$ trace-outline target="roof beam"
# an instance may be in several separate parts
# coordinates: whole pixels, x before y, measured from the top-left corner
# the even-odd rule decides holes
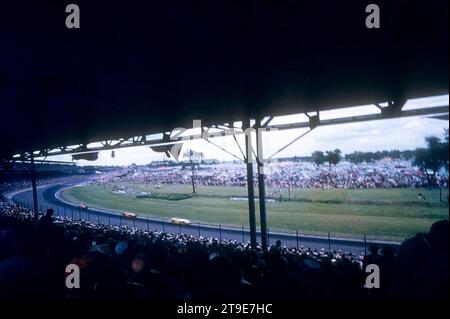
[[[171,145],[185,142],[191,140],[205,139],[234,135],[240,135],[246,133],[242,130],[231,129],[218,132],[204,133],[171,137],[170,141],[162,138],[152,139],[147,139],[145,134],[131,137],[118,139],[118,143],[102,143],[102,146],[89,147],[89,145],[80,145],[74,148],[66,146],[51,150],[46,149],[34,152],[34,157],[40,157],[62,155],[70,155],[89,152],[103,151],[107,150],[141,146],[156,146]],[[373,114],[327,119],[324,120],[318,119],[317,126],[335,125],[397,118],[417,116],[429,116],[446,113],[449,114],[449,105],[408,110],[401,110],[397,112],[389,113],[382,112]],[[310,121],[273,125],[267,125],[266,128],[272,130],[284,130],[304,128],[311,128]],[[18,160],[30,160],[30,152],[13,159]]]

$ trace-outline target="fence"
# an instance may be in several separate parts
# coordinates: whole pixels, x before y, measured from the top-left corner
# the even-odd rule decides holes
[[[149,231],[154,230],[172,233],[181,233],[201,237],[212,237],[221,240],[233,240],[245,243],[250,240],[250,232],[243,225],[239,228],[224,227],[220,224],[214,225],[197,222],[186,224],[175,224],[163,219],[159,220],[144,217],[128,218],[119,214],[103,212],[89,209],[84,209],[77,207],[68,205],[55,207],[50,205],[39,205],[39,213],[43,214],[46,210],[50,208],[54,209],[54,214],[58,216],[74,220],[85,220],[98,225],[108,225],[125,226]],[[365,234],[360,240],[354,239],[350,240],[337,238],[333,238],[330,232],[321,236],[301,235],[298,229],[294,232],[288,233],[271,232],[268,228],[268,242],[269,246],[275,244],[279,239],[284,246],[300,249],[302,246],[317,250],[322,249],[330,251],[340,250],[351,252],[356,254],[367,253],[367,248],[369,243]],[[1,196],[2,200],[11,205],[17,205],[25,209],[33,210],[32,202],[14,200]],[[377,242],[377,244],[397,246],[396,244],[385,243]],[[260,238],[260,232],[257,233],[258,241]]]

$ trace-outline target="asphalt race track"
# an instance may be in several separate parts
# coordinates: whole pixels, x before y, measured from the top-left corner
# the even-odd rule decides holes
[[[90,208],[86,209],[79,209],[76,204],[72,204],[59,200],[55,194],[62,189],[80,184],[75,182],[73,183],[48,185],[38,188],[38,195],[39,211],[44,212],[49,208],[53,208],[56,215],[66,216],[75,219],[82,219],[101,224],[124,225],[141,229],[154,230],[176,233],[180,232],[197,236],[222,238],[223,239],[243,241],[249,241],[250,238],[248,229],[228,228],[199,224],[181,225],[176,225],[167,221],[140,217],[133,219],[126,218],[119,214]],[[269,233],[269,244],[275,244],[276,240],[281,240],[283,244],[288,247],[296,247],[300,245],[314,249],[327,249],[348,251],[358,254],[364,252],[368,245],[362,241],[344,239],[315,237],[297,235],[293,234]],[[32,192],[30,188],[11,195],[11,199],[16,203],[28,208],[32,208]],[[392,243],[378,242],[381,245],[397,245]],[[260,242],[259,232],[258,235],[258,242]]]

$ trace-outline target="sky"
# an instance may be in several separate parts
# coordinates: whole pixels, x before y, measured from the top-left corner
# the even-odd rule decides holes
[[[320,126],[309,133],[279,153],[276,157],[310,156],[315,150],[326,151],[338,148],[345,154],[357,151],[401,150],[409,150],[424,146],[424,138],[431,135],[442,137],[445,129],[449,128],[449,121],[426,118],[426,116],[416,116],[403,118],[327,126]],[[115,157],[111,158],[111,151],[100,152],[98,160],[94,161],[77,160],[79,166],[92,165],[107,165],[124,166],[134,163],[140,165],[148,164],[152,161],[160,161],[168,158],[162,153],[156,153],[147,146],[115,150]],[[268,158],[284,146],[306,131],[306,129],[293,129],[275,132],[268,132],[263,134],[263,140],[264,158]],[[203,153],[205,158],[225,161],[237,159],[235,157],[225,152],[218,147],[204,140],[187,141],[181,150],[181,154],[190,149]],[[372,105],[335,110],[320,113],[320,119],[378,113],[378,109]],[[449,105],[449,95],[433,97],[413,100],[409,100],[405,105],[403,110],[426,107]],[[214,138],[213,142],[238,157],[242,157],[239,149],[234,140],[231,136]],[[304,115],[299,114],[274,118],[270,124],[277,124],[290,123],[306,119]],[[46,158],[49,160],[72,161],[71,156],[55,156]],[[244,135],[237,135],[237,141],[244,147]]]

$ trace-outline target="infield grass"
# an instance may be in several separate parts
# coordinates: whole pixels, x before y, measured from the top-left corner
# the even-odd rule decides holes
[[[366,234],[368,239],[392,240],[399,241],[412,236],[418,232],[426,232],[434,221],[449,218],[447,199],[448,190],[443,190],[443,203],[439,203],[439,190],[387,189],[355,189],[349,190],[293,189],[288,201],[288,191],[284,189],[281,203],[278,194],[274,195],[275,202],[267,202],[268,224],[270,231],[293,232],[297,230],[302,234],[319,235],[323,236],[330,232],[333,237],[361,238]],[[247,192],[246,187],[197,187],[197,195],[192,195],[191,185],[164,185],[158,189],[135,183],[113,183],[125,189],[133,189],[136,193],[118,194],[112,193],[112,185],[75,187],[65,190],[61,196],[74,203],[83,203],[91,207],[118,211],[131,211],[143,216],[161,219],[176,217],[190,219],[191,221],[226,226],[248,227],[248,204],[246,200],[231,200],[230,197],[245,197]],[[143,191],[158,194],[187,194],[193,197],[180,200],[168,200],[161,196],[154,198],[134,198],[138,193]],[[256,213],[258,222],[259,208],[258,201],[256,201]],[[418,199],[418,193],[423,193],[425,200]],[[269,194],[273,193],[274,189],[268,189]]]

